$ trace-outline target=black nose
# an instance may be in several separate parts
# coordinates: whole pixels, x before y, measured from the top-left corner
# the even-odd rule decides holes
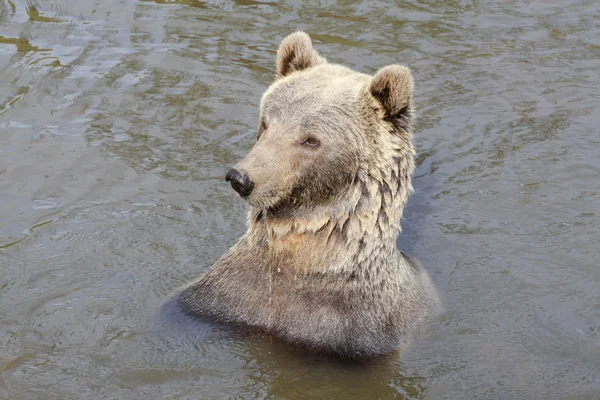
[[[226,176],[226,181],[231,182],[231,185],[235,191],[243,197],[249,196],[254,187],[254,184],[247,175],[241,173],[235,169],[231,169]]]

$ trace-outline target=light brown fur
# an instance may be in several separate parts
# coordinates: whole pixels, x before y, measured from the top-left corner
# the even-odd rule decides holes
[[[397,348],[428,312],[436,297],[425,271],[397,250],[396,245],[403,208],[412,190],[411,180],[415,153],[412,144],[412,76],[406,67],[395,65],[384,67],[372,77],[326,61],[313,48],[308,34],[297,32],[287,37],[280,46],[277,58],[277,78],[262,98],[258,142],[236,168],[251,178],[255,186],[247,200],[251,207],[248,219],[248,231],[204,276],[181,291],[177,301],[184,311],[194,316],[261,329],[293,344],[318,352],[354,359],[366,359],[387,353]],[[306,145],[311,137],[318,145]]]

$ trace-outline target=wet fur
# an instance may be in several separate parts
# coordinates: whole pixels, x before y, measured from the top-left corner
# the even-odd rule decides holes
[[[425,271],[397,250],[396,244],[403,208],[412,190],[411,180],[415,153],[412,144],[412,76],[406,67],[395,65],[383,68],[373,77],[327,62],[315,52],[306,33],[294,33],[281,43],[277,60],[278,79],[263,96],[259,134],[264,136],[238,166],[257,181],[255,192],[247,199],[251,206],[247,232],[205,275],[179,292],[177,300],[182,310],[193,316],[260,329],[294,345],[316,352],[351,359],[368,359],[391,352],[407,339],[435,303],[435,293]],[[290,147],[306,131],[318,132],[332,150],[310,153]]]

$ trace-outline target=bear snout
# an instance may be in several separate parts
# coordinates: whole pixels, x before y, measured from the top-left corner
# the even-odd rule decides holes
[[[237,170],[238,169],[232,168],[227,174],[225,178],[227,182],[231,182],[232,187],[240,196],[245,197],[251,194],[254,187],[254,182],[250,179],[248,175]]]

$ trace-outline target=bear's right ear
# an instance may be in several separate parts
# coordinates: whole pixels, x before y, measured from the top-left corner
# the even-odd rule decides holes
[[[298,31],[287,36],[281,43],[278,50],[276,59],[277,73],[278,78],[282,78],[296,71],[300,71],[320,64],[327,63],[326,59],[322,57],[313,49],[311,40],[308,34]]]
[[[410,116],[410,104],[414,86],[411,72],[407,67],[399,65],[389,65],[381,69],[374,75],[369,88],[371,95],[381,103],[388,117],[393,118],[398,118],[402,116]]]

